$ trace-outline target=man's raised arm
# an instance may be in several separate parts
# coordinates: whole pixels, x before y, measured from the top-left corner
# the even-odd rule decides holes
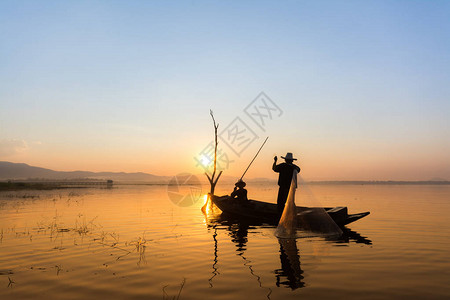
[[[278,171],[277,168],[277,163],[276,165],[277,160],[277,156],[275,156],[274,159],[273,166],[272,167],[273,171],[277,172]]]

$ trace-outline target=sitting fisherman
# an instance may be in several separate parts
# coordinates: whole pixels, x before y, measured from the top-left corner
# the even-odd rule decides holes
[[[240,201],[248,201],[247,195],[247,191],[244,187],[246,186],[246,183],[240,179],[239,181],[235,183],[235,186],[233,192],[231,193],[231,197]]]

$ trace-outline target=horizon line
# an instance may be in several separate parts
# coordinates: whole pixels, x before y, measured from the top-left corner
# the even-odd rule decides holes
[[[443,178],[435,177],[437,178],[426,179],[410,180],[396,179],[398,180],[388,179],[364,179],[366,180],[360,179],[304,179],[305,182],[312,183],[352,183],[350,182],[359,183],[387,183],[391,182],[400,183],[404,182],[404,183],[437,182],[450,182],[450,180]],[[21,163],[7,161],[1,160],[0,163],[20,164],[35,168],[39,168],[48,170],[56,172],[67,173],[83,172],[96,173],[130,174],[142,174],[154,176],[159,177],[172,178],[181,174],[169,175],[158,175],[154,173],[150,173],[139,171],[130,172],[120,171],[93,171],[83,170],[63,171],[59,171],[43,167],[40,167],[21,162]],[[246,180],[259,181],[277,181],[277,178],[261,177],[252,177]],[[12,178],[0,179],[0,181],[15,180],[47,179],[52,179],[49,177],[30,177],[25,179],[16,179]],[[221,179],[231,179],[228,177],[240,177],[235,175],[224,175]],[[193,173],[185,172],[195,176],[203,175],[206,173]],[[143,180],[130,180],[130,182],[146,182]],[[77,177],[78,180],[82,177]]]

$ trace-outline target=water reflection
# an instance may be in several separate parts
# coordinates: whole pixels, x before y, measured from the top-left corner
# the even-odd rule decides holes
[[[216,225],[213,226],[214,231],[213,235],[214,245],[214,258],[212,266],[213,271],[212,272],[212,276],[208,279],[210,287],[211,289],[213,286],[213,278],[220,274],[218,271],[217,265],[218,261],[218,249],[217,230]]]
[[[350,229],[346,227],[344,227],[343,229],[342,227],[343,233],[343,234],[338,242],[347,243],[348,243],[351,241],[355,242],[356,243],[360,243],[368,245],[372,245],[372,241],[371,240],[355,231],[353,231]]]
[[[284,285],[294,290],[295,289],[304,286],[302,273],[303,273],[300,267],[300,258],[295,239],[278,239],[280,247],[280,256],[281,268],[274,270],[276,277],[276,286]],[[248,230],[256,228],[251,226],[246,222],[238,222],[236,223],[229,223],[226,228],[230,237],[232,242],[236,244],[238,255],[245,261],[244,265],[248,267],[251,273],[257,280],[261,288],[262,286],[261,277],[254,272],[250,259],[249,261],[244,254],[247,246],[248,238]]]
[[[276,284],[279,288],[282,285],[289,287],[293,290],[304,286],[302,273],[303,273],[300,267],[300,257],[296,242],[296,239],[278,239],[280,247],[280,258],[281,268],[274,270],[276,277]],[[247,246],[246,244],[248,240],[248,230],[253,228],[246,222],[238,222],[236,223],[229,223],[227,227],[226,226],[229,236],[231,237],[231,241],[235,243],[237,248],[237,254],[243,258],[245,262],[244,264],[249,268],[251,274],[257,278],[258,283],[262,286],[259,275],[255,274],[251,261],[247,259],[244,255]]]
[[[252,261],[245,256],[245,251],[247,250],[248,234],[249,230],[261,228],[275,228],[276,226],[262,223],[257,221],[253,221],[238,219],[225,215],[211,213],[205,215],[208,227],[214,230],[213,238],[215,245],[213,268],[213,275],[210,279],[210,286],[212,287],[212,279],[219,274],[216,267],[218,261],[217,242],[217,230],[226,230],[229,236],[236,247],[236,254],[244,260],[244,264],[249,270],[252,276],[256,278],[260,287],[264,288],[261,282],[261,276],[255,273],[253,268]],[[295,290],[299,288],[305,287],[304,276],[304,271],[301,267],[300,254],[297,244],[297,239],[288,239],[278,238],[280,263],[280,268],[274,270],[277,287],[286,287]],[[343,244],[353,242],[371,245],[373,241],[346,227],[342,228],[343,234],[338,238],[324,239],[333,244]],[[267,288],[269,291],[268,298],[270,298],[271,289]]]
[[[323,194],[340,193],[336,197],[349,199],[349,206],[359,207],[375,205],[376,218],[369,218],[349,226],[340,240],[327,240],[322,237],[298,238],[293,248],[284,247],[274,235],[275,227],[267,224],[223,219],[203,218],[198,207],[179,208],[172,205],[169,199],[162,201],[167,191],[165,186],[142,187],[138,186],[107,190],[87,190],[79,197],[72,196],[71,191],[36,192],[32,195],[0,196],[0,299],[30,299],[34,295],[44,295],[48,299],[92,298],[131,299],[161,299],[164,291],[172,298],[179,293],[181,280],[187,279],[181,298],[199,299],[203,298],[264,299],[267,295],[273,299],[325,298],[331,294],[336,298],[347,298],[357,292],[360,298],[374,297],[381,298],[386,295],[386,290],[397,298],[426,298],[432,286],[432,297],[448,296],[448,285],[443,275],[448,270],[449,228],[443,227],[436,231],[436,222],[444,223],[446,208],[442,209],[449,189],[428,192],[431,186],[397,191],[392,187],[327,187]],[[411,208],[407,214],[398,214],[399,208]],[[355,194],[362,195],[360,200],[352,200]],[[378,246],[369,249],[372,241]],[[8,289],[9,278],[14,282]],[[415,268],[411,274],[411,261]],[[415,199],[414,205],[406,205]],[[411,215],[419,217],[411,221]]]
[[[237,249],[235,250],[237,251],[241,254],[243,254],[246,249],[246,244],[248,240],[247,238],[248,234],[249,224],[247,223],[239,223],[235,224],[230,224],[227,229],[229,232],[229,237],[230,235],[232,241],[236,244]]]
[[[300,266],[300,257],[299,252],[297,247],[297,243],[296,239],[285,239],[277,238],[280,246],[280,253],[281,269],[275,270],[276,278],[276,284],[279,288],[282,285],[287,286],[293,290],[306,286],[302,280],[304,279],[303,275],[302,277],[303,271]]]
[[[248,234],[248,230],[254,228],[250,226],[247,222],[240,222],[236,223],[230,222],[232,223],[228,223],[228,227],[226,227],[227,230],[232,242],[236,244],[237,250],[237,255],[241,257],[244,261],[244,265],[248,268],[250,273],[257,281],[260,288],[267,289],[268,292],[267,297],[269,299],[272,292],[271,288],[264,287],[261,281],[261,276],[256,273],[253,268],[252,261],[247,258],[245,254],[248,238],[247,239]]]

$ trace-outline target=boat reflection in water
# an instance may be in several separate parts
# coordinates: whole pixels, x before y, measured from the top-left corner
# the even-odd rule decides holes
[[[261,280],[261,276],[255,273],[251,261],[246,257],[245,252],[247,249],[248,235],[249,229],[252,230],[260,228],[277,228],[275,226],[257,222],[239,219],[221,214],[215,214],[214,209],[205,215],[208,228],[213,230],[213,237],[215,245],[214,257],[212,276],[210,279],[210,286],[213,287],[212,281],[219,273],[217,269],[218,255],[218,250],[217,234],[218,230],[225,230],[230,237],[232,242],[235,243],[237,255],[243,259],[245,265],[258,282],[260,287],[268,289],[268,296],[271,292],[271,289],[262,285]],[[304,272],[301,267],[300,256],[296,238],[277,238],[279,245],[280,268],[274,270],[277,287],[286,287],[294,290],[305,286],[304,277]],[[342,237],[330,239],[324,239],[330,242],[339,244],[353,242],[371,245],[372,241],[362,236],[358,233],[343,226],[342,230],[343,232]]]
[[[296,239],[279,239],[280,251],[279,250],[281,268],[274,270],[276,280],[276,284],[278,287],[283,286],[289,287],[293,290],[304,286],[303,277],[303,271],[300,266],[300,257]],[[237,255],[241,257],[244,261],[244,265],[248,268],[252,276],[254,276],[258,282],[260,287],[264,288],[261,282],[261,278],[254,270],[250,260],[246,257],[245,252],[247,250],[248,234],[248,229],[256,229],[259,224],[251,224],[242,221],[219,218],[218,219],[214,219],[207,225],[215,229],[214,230],[215,249],[217,249],[217,239],[215,238],[217,234],[217,229],[222,229],[227,231],[233,243],[235,243]],[[217,263],[217,251],[215,251],[215,258],[213,266],[213,277],[217,276],[217,270],[215,267]]]

